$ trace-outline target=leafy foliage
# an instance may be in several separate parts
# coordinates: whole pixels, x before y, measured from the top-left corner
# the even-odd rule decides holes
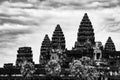
[[[46,73],[49,75],[54,76],[58,76],[59,75],[61,71],[61,67],[59,63],[55,60],[50,60],[46,66],[45,67]]]
[[[70,70],[71,74],[73,77],[85,79],[90,80],[96,80],[99,75],[99,73],[96,68],[92,65],[92,62],[90,58],[88,57],[83,57],[79,60],[73,60],[72,64],[71,62],[70,65]]]
[[[27,78],[32,77],[34,72],[35,72],[35,69],[33,63],[25,61],[24,62],[22,65],[21,69],[21,73],[23,76],[23,77]]]

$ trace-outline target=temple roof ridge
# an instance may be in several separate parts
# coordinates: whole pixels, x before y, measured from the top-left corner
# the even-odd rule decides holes
[[[105,50],[108,51],[116,51],[115,44],[114,46],[114,42],[113,42],[111,37],[108,37],[108,38],[105,44]]]
[[[44,40],[50,40],[48,34],[46,34],[44,38]]]
[[[113,43],[113,41],[111,37],[109,36],[106,43]]]
[[[60,28],[60,24],[57,24],[56,29],[55,27],[55,31],[62,31],[61,26]]]

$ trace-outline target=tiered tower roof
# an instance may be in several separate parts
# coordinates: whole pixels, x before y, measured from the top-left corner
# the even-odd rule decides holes
[[[108,40],[106,42],[104,51],[105,50],[106,51],[111,51],[109,52],[116,51],[116,49],[114,43],[111,38],[112,37],[108,37]]]
[[[65,48],[65,38],[62,30],[59,24],[56,26],[56,27],[52,37],[52,48],[54,49],[58,49],[59,47],[64,50]]]
[[[19,53],[17,55],[16,66],[21,67],[21,64],[25,61],[32,62],[33,64],[33,56],[32,52],[31,47],[20,47],[17,52]]]
[[[46,34],[42,43],[41,49],[40,52],[41,52],[40,57],[40,63],[43,64],[44,64],[44,60],[45,61],[50,58],[48,57],[50,52],[51,44],[50,40],[47,34]]]
[[[87,41],[88,39],[90,41],[93,46],[95,43],[94,30],[91,22],[87,14],[88,13],[85,13],[81,22],[79,26],[77,37],[77,42],[75,44],[75,48],[79,48],[80,46],[85,44]]]
[[[94,30],[90,20],[87,14],[88,13],[85,13],[80,25],[78,31],[78,36],[77,41],[81,43],[85,43],[88,39],[90,40],[92,44],[95,44],[94,38],[95,40],[94,34]]]
[[[50,48],[50,43],[51,43],[48,35],[46,34],[42,43],[42,44],[41,48]],[[41,49],[41,50],[42,50],[43,49]]]

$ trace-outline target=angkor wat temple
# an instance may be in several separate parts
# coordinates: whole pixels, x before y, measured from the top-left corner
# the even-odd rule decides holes
[[[52,36],[52,39],[49,38],[48,34],[46,34],[43,40],[41,45],[40,52],[39,64],[35,64],[33,60],[32,48],[30,47],[20,47],[17,52],[18,52],[16,61],[16,65],[11,64],[13,63],[4,64],[3,68],[0,68],[0,80],[46,80],[120,80],[120,51],[116,51],[116,49],[113,41],[111,37],[108,37],[108,39],[105,44],[105,46],[102,45],[102,42],[98,41],[95,41],[95,35],[93,27],[91,22],[87,14],[88,13],[85,13],[81,22],[78,29],[77,36],[77,40],[76,40],[73,48],[71,49],[73,50],[67,50],[66,45],[65,37],[63,32],[61,26],[58,24],[55,29]]]

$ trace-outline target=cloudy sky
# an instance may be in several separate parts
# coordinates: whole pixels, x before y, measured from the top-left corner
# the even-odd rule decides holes
[[[0,0],[0,66],[3,66],[4,63],[15,63],[18,47],[25,46],[31,46],[33,51],[34,56],[33,56],[35,63],[38,63],[39,61],[40,49],[41,43],[43,40],[45,34],[49,34],[50,39],[57,24],[60,24],[65,36],[66,42],[66,46],[69,50],[70,49],[74,46],[74,44],[77,39],[77,34],[79,25],[84,13],[88,13],[88,15],[93,25],[95,34],[95,40],[98,41],[102,41],[103,45],[104,45],[108,37],[111,36],[115,45],[117,50],[120,50],[120,0],[38,0],[11,0]]]

